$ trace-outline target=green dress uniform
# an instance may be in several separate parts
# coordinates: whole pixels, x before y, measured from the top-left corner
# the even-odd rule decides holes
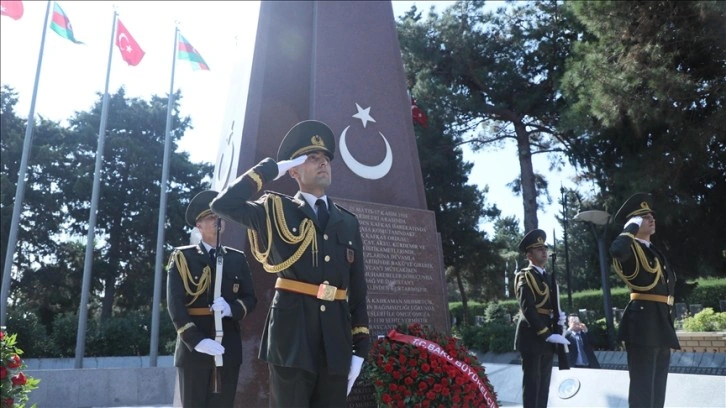
[[[224,259],[221,294],[230,307],[232,316],[222,318],[223,332],[222,345],[225,350],[220,374],[221,382],[221,393],[211,393],[210,383],[215,367],[214,356],[196,351],[195,346],[205,338],[215,339],[215,321],[210,306],[214,300],[214,285],[216,278],[216,263],[205,248],[204,243],[197,244],[175,248],[170,258],[167,269],[167,295],[168,311],[177,332],[174,363],[178,370],[181,399],[184,407],[233,407],[242,357],[242,350],[240,320],[253,311],[257,303],[249,267],[244,252],[228,247],[222,247]],[[209,198],[206,202],[208,212]]]
[[[363,245],[357,217],[328,199],[329,219],[324,227],[320,224],[315,213],[299,191],[295,197],[267,191],[256,201],[248,201],[261,190],[264,183],[274,180],[278,174],[277,162],[271,158],[266,158],[238,178],[212,202],[211,208],[216,213],[247,227],[252,253],[268,273],[275,273],[278,279],[261,338],[259,358],[269,364],[271,373],[271,406],[344,406],[346,402],[346,382],[353,355],[366,358],[370,344],[366,301],[367,289],[364,270]],[[291,142],[290,132],[284,139],[280,152],[289,148],[291,153],[278,153],[278,158],[287,159],[314,150],[323,150],[332,158],[334,142],[331,132]],[[311,382],[317,383],[310,399],[282,386],[290,367],[313,374]],[[339,377],[334,384],[322,384],[316,373]]]
[[[516,295],[520,310],[516,327],[514,348],[520,352],[522,362],[523,378],[522,384],[523,406],[527,408],[547,406],[554,355],[556,351],[555,344],[546,342],[546,338],[553,334],[553,327],[557,319],[552,318],[556,300],[553,296],[552,283],[531,263],[516,273],[514,281]],[[525,253],[527,249],[545,246],[546,235],[544,231],[537,229],[527,234],[519,244],[519,249]]]
[[[634,238],[640,228],[636,223],[627,224],[622,233],[611,243],[610,252],[613,258],[613,266],[617,274],[631,290],[630,301],[624,311],[619,327],[618,340],[625,343],[627,355],[630,380],[629,393],[629,407],[663,407],[664,405],[671,349],[679,349],[680,345],[674,328],[673,305],[676,275],[662,252],[651,243],[645,243]],[[649,194],[639,193],[630,197],[617,213],[615,219],[623,221],[632,217],[653,213]]]

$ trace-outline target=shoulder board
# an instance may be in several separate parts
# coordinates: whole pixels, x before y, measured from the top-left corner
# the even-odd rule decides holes
[[[234,252],[239,253],[243,255],[244,255],[244,252],[241,250],[234,248],[226,246],[224,246],[225,250],[229,252]]]
[[[342,211],[351,215],[357,218],[357,215],[353,213],[344,207],[336,203],[334,203],[335,207]]]
[[[292,200],[295,200],[295,197],[277,192],[276,191],[266,190],[264,191],[265,195],[275,195],[284,198]]]
[[[525,274],[532,271],[532,268],[530,267],[526,267],[517,271],[515,275],[524,274]]]
[[[182,250],[195,249],[197,248],[197,245],[185,245],[187,246],[183,246],[175,247],[175,250],[184,251]]]

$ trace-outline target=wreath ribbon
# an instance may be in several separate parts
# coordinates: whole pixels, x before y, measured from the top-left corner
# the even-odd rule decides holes
[[[479,377],[475,370],[467,364],[452,357],[438,344],[425,339],[400,333],[393,329],[386,335],[390,340],[413,345],[430,353],[444,359],[449,363],[457,367],[468,380],[476,385],[486,402],[488,407],[493,408],[498,408],[496,400],[484,383]]]

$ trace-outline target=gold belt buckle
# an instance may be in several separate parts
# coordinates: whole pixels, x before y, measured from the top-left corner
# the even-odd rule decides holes
[[[674,302],[674,296],[669,296],[671,295],[667,296],[667,303],[669,306],[673,306]]]
[[[337,291],[337,287],[329,285],[328,281],[326,281],[319,285],[317,296],[318,300],[319,299],[327,301],[335,301],[335,295]]]

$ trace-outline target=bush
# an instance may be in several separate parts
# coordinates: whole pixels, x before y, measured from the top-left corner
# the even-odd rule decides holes
[[[689,332],[707,332],[722,331],[726,330],[726,312],[715,313],[713,309],[709,307],[704,309],[698,313],[691,317],[686,317],[683,321],[683,330]]]

